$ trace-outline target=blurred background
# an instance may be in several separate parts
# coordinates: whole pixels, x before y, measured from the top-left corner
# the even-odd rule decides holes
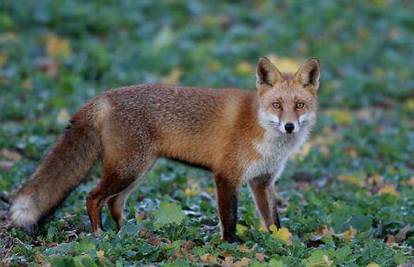
[[[283,71],[292,72],[308,57],[318,57],[322,65],[322,86],[318,93],[321,105],[318,125],[310,142],[288,167],[280,183],[282,199],[285,203],[284,222],[294,234],[314,231],[324,225],[332,226],[336,232],[342,232],[352,226],[361,232],[370,231],[368,236],[378,238],[378,246],[382,248],[381,242],[407,224],[414,224],[414,162],[412,155],[414,148],[414,1],[400,0],[339,1],[222,1],[176,0],[158,1],[64,0],[58,1],[2,0],[0,4],[0,186],[2,192],[1,209],[6,210],[11,193],[30,174],[66,124],[71,114],[90,98],[109,88],[142,83],[163,83],[203,87],[239,87],[254,91],[256,62],[259,56],[267,56]],[[137,191],[130,204],[129,216],[133,218],[139,209],[136,199],[140,195],[161,201],[176,201],[186,211],[201,205],[200,225],[208,218],[216,222],[214,204],[203,206],[203,193],[213,192],[211,180],[198,178],[209,176],[169,162],[162,162],[152,173],[148,183]],[[94,182],[90,182],[73,194],[57,217],[78,226],[51,224],[57,230],[87,227],[83,203],[74,203],[77,198],[83,198]],[[242,224],[259,225],[251,202],[243,191]],[[52,242],[62,242],[62,237],[52,235]],[[210,240],[209,234],[201,231],[201,239]],[[67,219],[65,211],[79,217]],[[200,227],[189,220],[186,227]],[[92,178],[99,176],[99,170],[91,173]],[[27,252],[28,259],[34,255]]]

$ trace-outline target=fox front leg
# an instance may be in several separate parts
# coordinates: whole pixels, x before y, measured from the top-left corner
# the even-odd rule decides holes
[[[216,175],[215,179],[217,190],[217,196],[218,208],[220,219],[222,231],[222,237],[226,242],[232,243],[237,241],[236,230],[236,226],[238,218],[237,216],[238,202],[239,185],[235,185],[232,181],[221,176]]]
[[[258,210],[262,218],[264,224],[269,230],[270,225],[275,224],[279,228],[281,227],[278,213],[277,208],[277,201],[275,197],[274,191],[274,187],[270,176],[263,176],[265,177],[260,177],[249,180],[249,185],[250,189],[255,201]]]

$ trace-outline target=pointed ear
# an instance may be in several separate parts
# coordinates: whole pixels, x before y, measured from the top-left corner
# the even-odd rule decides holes
[[[320,64],[318,59],[316,58],[311,58],[306,61],[307,62],[302,65],[296,73],[295,76],[295,80],[300,83],[305,87],[311,86],[315,91],[319,88],[320,70]]]
[[[261,57],[258,62],[256,72],[256,86],[259,91],[265,89],[269,89],[275,85],[283,80],[282,74],[280,72],[271,62],[268,58],[264,57]]]

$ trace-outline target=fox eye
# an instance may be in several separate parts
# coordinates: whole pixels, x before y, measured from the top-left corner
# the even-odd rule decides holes
[[[277,102],[273,102],[275,103],[272,103],[273,108],[276,109],[280,109],[281,108],[281,104]]]
[[[298,109],[303,109],[305,105],[304,103],[300,102],[298,104],[297,102],[295,108]]]

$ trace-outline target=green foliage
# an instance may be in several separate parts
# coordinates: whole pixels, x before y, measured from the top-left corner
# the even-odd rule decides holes
[[[94,168],[88,175],[86,183],[77,188],[41,227],[37,238],[2,225],[0,229],[0,259],[7,265],[100,266],[160,265],[175,266],[211,265],[224,263],[257,266],[365,266],[372,262],[386,267],[413,263],[414,231],[414,168],[412,156],[414,149],[414,63],[412,51],[414,44],[414,4],[404,0],[346,1],[220,1],[182,0],[158,1],[4,0],[0,6],[0,213],[2,220],[13,192],[33,171],[44,154],[52,145],[65,126],[71,114],[89,99],[107,89],[131,84],[162,82],[193,86],[218,87],[240,87],[253,90],[255,82],[254,69],[258,56],[270,56],[284,70],[290,69],[309,56],[319,57],[322,64],[322,86],[318,93],[321,105],[319,119],[311,140],[301,155],[290,161],[278,184],[283,231],[276,234],[263,231],[253,203],[246,188],[241,190],[238,234],[243,244],[228,244],[221,241],[215,202],[214,183],[208,173],[161,159],[147,178],[129,198],[126,219],[121,230],[115,233],[115,224],[105,209],[102,219],[106,232],[97,238],[91,235],[85,207],[85,195],[95,186],[100,175],[99,168]]]

